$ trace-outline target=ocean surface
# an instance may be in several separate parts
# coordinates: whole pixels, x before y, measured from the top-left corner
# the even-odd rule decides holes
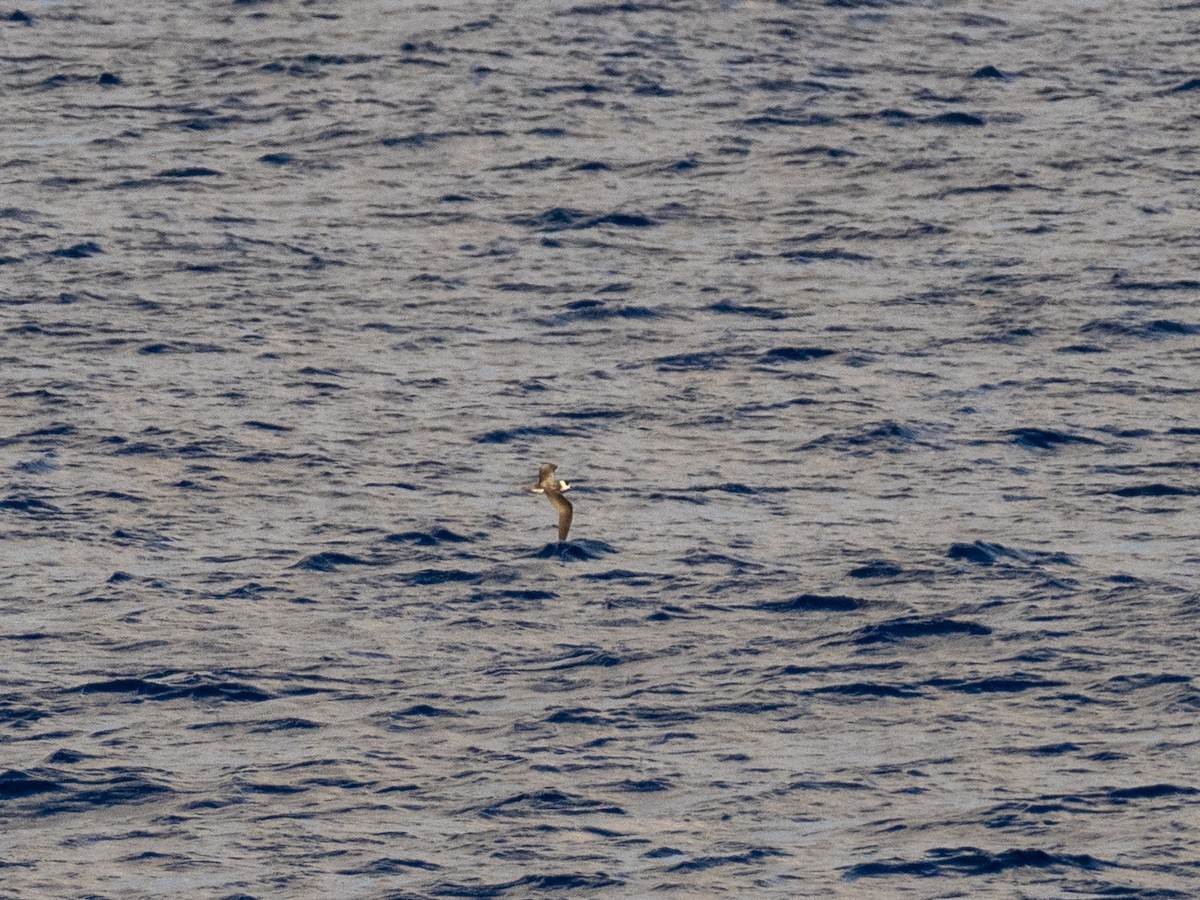
[[[1200,3],[1183,2],[533,2],[171,2],[23,0],[0,15],[0,898],[883,897],[1186,898],[1200,893]],[[552,505],[524,489],[547,461],[573,486],[574,528],[559,544]]]

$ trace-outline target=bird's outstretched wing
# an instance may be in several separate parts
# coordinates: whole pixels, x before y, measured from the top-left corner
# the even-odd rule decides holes
[[[546,489],[545,494],[555,507],[559,513],[558,541],[566,541],[573,517],[573,506],[558,490]]]

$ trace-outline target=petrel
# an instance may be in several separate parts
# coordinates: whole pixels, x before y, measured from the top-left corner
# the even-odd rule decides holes
[[[571,525],[573,513],[573,506],[562,494],[570,488],[570,484],[554,477],[557,466],[551,463],[547,463],[540,466],[538,483],[529,487],[533,493],[544,493],[558,511],[559,518],[558,529],[558,541],[565,541]]]

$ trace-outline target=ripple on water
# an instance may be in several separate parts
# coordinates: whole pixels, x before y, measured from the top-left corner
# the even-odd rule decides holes
[[[39,5],[5,11],[5,188],[0,207],[3,398],[0,509],[0,728],[4,890],[13,896],[950,896],[1194,896],[1200,787],[1194,778],[1197,466],[1194,180],[1196,71],[1146,69],[1196,50],[1176,6],[1024,4],[1020,16],[968,4],[608,2],[401,5],[359,0],[352,16],[331,5],[266,3]],[[520,491],[546,459],[580,476],[572,540],[555,542],[549,505]]]

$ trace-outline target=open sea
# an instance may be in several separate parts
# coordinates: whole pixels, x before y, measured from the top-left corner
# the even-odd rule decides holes
[[[1200,889],[1200,3],[998,0],[430,0],[9,1],[0,18],[0,898],[146,898],[1194,898]],[[574,526],[563,543],[547,498],[524,491],[547,461],[573,486]]]

